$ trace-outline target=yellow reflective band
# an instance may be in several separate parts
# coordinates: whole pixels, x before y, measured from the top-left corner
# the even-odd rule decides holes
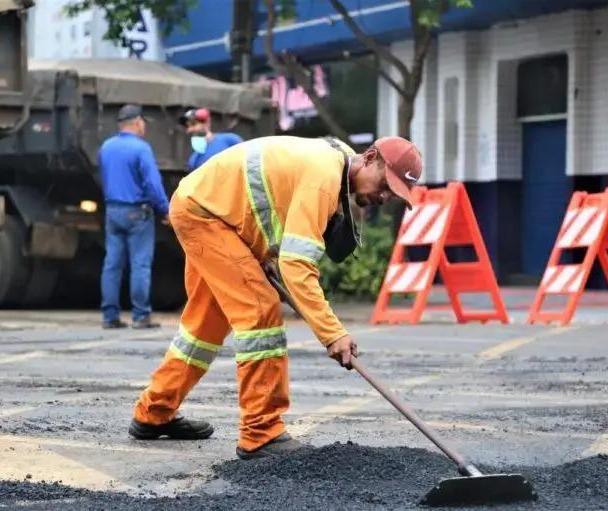
[[[214,352],[218,352],[220,350],[221,346],[204,341],[198,338],[191,334],[185,329],[184,325],[180,323],[179,328],[179,333],[183,339],[192,344],[202,349]]]
[[[325,245],[324,243],[312,238],[306,237],[298,234],[290,233],[285,232],[284,235],[286,237],[298,239],[311,244],[315,245],[320,248],[320,249],[325,250]]]
[[[266,329],[254,330],[246,331],[234,332],[234,339],[247,339],[265,337],[269,337],[279,335],[285,333],[285,326],[279,326],[277,327],[273,327]]]
[[[169,350],[174,357],[184,362],[189,365],[195,366],[199,368],[207,371],[210,365],[206,362],[190,357],[181,352],[176,346],[172,344],[169,348]]]
[[[315,260],[307,256],[300,254],[293,253],[289,252],[281,251],[279,254],[279,259],[288,259],[303,260],[308,262],[316,266],[318,265],[318,261]]]
[[[239,362],[255,361],[278,357],[287,356],[287,348],[276,348],[278,349],[267,350],[255,352],[245,353],[236,353],[236,361]]]
[[[274,202],[267,179],[264,167],[263,156],[263,147],[259,142],[253,141],[248,143],[245,158],[245,167],[244,165],[247,194],[256,223],[264,238],[268,247],[278,247],[281,242],[283,230],[279,217],[274,206]]]

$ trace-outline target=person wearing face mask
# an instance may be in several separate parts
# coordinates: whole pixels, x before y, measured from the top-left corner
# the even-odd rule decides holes
[[[182,179],[171,200],[170,211],[171,224],[185,253],[185,284],[188,300],[181,317],[179,330],[149,385],[139,398],[129,430],[130,435],[140,440],[151,440],[164,436],[185,440],[200,440],[210,437],[214,429],[208,421],[187,419],[177,413],[181,403],[209,368],[231,329],[236,357],[240,412],[240,432],[236,452],[241,459],[288,455],[302,446],[287,433],[283,417],[289,406],[288,371],[286,333],[279,296],[266,276],[277,258],[280,275],[297,308],[331,357],[348,369],[353,356],[357,356],[357,344],[330,308],[319,283],[319,261],[325,252],[334,262],[342,262],[361,242],[353,219],[349,196],[361,207],[379,205],[392,198],[399,198],[412,207],[412,190],[422,173],[422,158],[414,144],[400,137],[382,137],[360,155],[338,139],[310,139],[288,136],[270,136],[246,141],[224,151]]]
[[[181,125],[185,127],[187,134],[191,136],[192,153],[187,164],[187,171],[191,172],[199,167],[213,156],[232,146],[244,141],[238,134],[229,132],[217,133],[212,132],[211,127],[211,116],[209,110],[205,108],[199,108],[197,109],[188,109],[179,119]]]

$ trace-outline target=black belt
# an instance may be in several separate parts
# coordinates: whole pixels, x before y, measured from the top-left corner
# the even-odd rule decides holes
[[[106,205],[110,206],[131,207],[150,207],[150,204],[146,202],[126,202],[110,200],[109,201],[105,201]]]

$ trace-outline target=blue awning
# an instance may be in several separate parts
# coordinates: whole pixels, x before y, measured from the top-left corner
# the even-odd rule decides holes
[[[274,43],[277,51],[284,49],[303,56],[309,61],[319,61],[337,57],[345,50],[356,52],[365,50],[328,2],[317,0],[297,0],[297,19],[292,23],[275,27]],[[190,29],[186,32],[176,31],[164,40],[169,62],[188,68],[218,68],[230,65],[229,41],[228,36],[231,29],[233,2],[211,2],[207,0],[199,0],[198,6],[189,13]],[[472,30],[487,28],[495,23],[531,17],[573,9],[590,9],[608,5],[608,0],[474,0],[475,7],[471,9],[451,9],[442,19],[441,31]],[[405,0],[344,0],[344,5],[366,33],[384,44],[412,37],[409,19],[409,2]],[[259,25],[258,35],[254,43],[254,57],[264,61],[263,40],[265,32],[265,14],[260,0]]]

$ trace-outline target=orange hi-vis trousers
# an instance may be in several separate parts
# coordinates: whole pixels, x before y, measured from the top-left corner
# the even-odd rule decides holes
[[[151,424],[162,424],[171,420],[188,393],[206,372],[219,350],[230,329],[234,331],[240,411],[239,447],[250,451],[260,447],[282,434],[285,428],[281,415],[289,408],[288,365],[285,330],[283,323],[279,295],[269,283],[258,261],[247,246],[232,228],[220,220],[193,214],[190,200],[173,195],[170,211],[170,220],[186,256],[185,283],[188,299],[182,315],[178,334],[172,342],[160,367],[153,373],[151,383],[140,397],[135,407],[134,418],[141,422]]]

